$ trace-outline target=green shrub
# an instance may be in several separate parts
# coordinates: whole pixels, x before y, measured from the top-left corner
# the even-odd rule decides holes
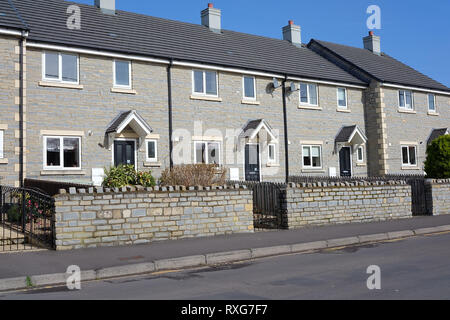
[[[427,151],[427,158],[425,162],[425,171],[429,178],[440,179],[445,179],[450,178],[450,135],[445,135],[435,140],[428,146]]]
[[[141,185],[145,187],[151,187],[156,185],[155,180],[150,172],[136,172],[134,165],[121,165],[117,167],[111,167],[109,170],[105,168],[105,178],[103,182],[103,186],[107,188],[119,188],[127,186]]]
[[[193,165],[183,165],[175,166],[172,170],[168,169],[163,171],[160,181],[162,186],[184,186],[188,187],[193,186],[202,186],[225,185],[225,170],[215,165],[199,164],[195,164]]]
[[[13,223],[20,222],[21,222],[22,218],[21,210],[20,209],[18,205],[12,205],[7,212],[7,217],[8,221]]]

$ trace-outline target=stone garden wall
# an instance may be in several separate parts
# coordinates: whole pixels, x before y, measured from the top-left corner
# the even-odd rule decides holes
[[[427,180],[425,185],[427,200],[427,205],[428,213],[435,216],[440,215],[450,214],[450,179],[445,180]]]
[[[71,188],[69,194],[62,190],[55,198],[55,204],[56,246],[58,250],[64,250],[93,247],[141,244],[154,241],[219,235],[235,233],[246,233],[253,232],[253,205],[252,192],[243,186],[208,188],[199,187],[193,188],[177,187],[133,188],[113,189],[91,188],[87,190]]]

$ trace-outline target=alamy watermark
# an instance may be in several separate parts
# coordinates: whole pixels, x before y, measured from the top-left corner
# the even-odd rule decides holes
[[[367,28],[371,30],[376,29],[381,29],[381,9],[379,6],[375,5],[370,5],[367,9],[366,13],[370,15],[367,20],[366,25],[367,23]]]
[[[366,283],[369,290],[381,290],[381,268],[376,265],[372,265],[367,268],[367,274],[370,274],[369,278],[368,278]]]
[[[75,5],[70,5],[67,9],[66,13],[70,15],[67,19],[66,24],[68,29],[73,30],[81,30],[81,10],[79,6]]]
[[[81,270],[79,266],[75,265],[72,265],[67,268],[66,274],[68,274],[67,280],[66,281],[66,285],[69,290],[81,290]]]

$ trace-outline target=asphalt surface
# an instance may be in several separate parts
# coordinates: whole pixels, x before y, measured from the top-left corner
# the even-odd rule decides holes
[[[309,299],[450,299],[450,233],[438,235],[415,237],[400,241],[379,243],[365,246],[343,248],[338,250],[327,250],[315,253],[274,257],[243,263],[156,275],[83,283],[81,291],[69,291],[63,287],[49,288],[17,293],[1,294],[0,299],[89,299],[112,300],[116,299],[215,300],[247,300],[284,299],[288,300]],[[367,285],[367,267],[375,264],[381,268],[381,290],[368,290]]]
[[[147,245],[85,249],[62,252],[49,251],[14,253],[6,253],[0,254],[0,279],[16,277],[57,273],[65,273],[69,265],[77,265],[83,270],[96,270],[102,268],[149,262],[160,259],[165,259],[253,248],[259,248],[282,245],[286,245],[340,238],[430,227],[445,225],[450,225],[450,215],[432,217],[418,217],[410,219],[395,220],[371,223],[338,225],[319,227],[311,227],[287,231],[275,231],[202,238],[157,242]]]

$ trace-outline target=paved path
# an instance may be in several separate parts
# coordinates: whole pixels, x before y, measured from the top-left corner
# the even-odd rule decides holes
[[[0,295],[0,299],[161,299],[175,300],[184,299],[226,300],[241,299],[247,300],[282,299],[450,299],[450,234],[420,237],[389,243],[382,243],[364,247],[354,247],[336,251],[324,251],[318,253],[267,258],[248,263],[236,264],[219,268],[207,268],[199,270],[191,270],[154,276],[127,278],[96,282],[84,283],[81,291],[71,292],[64,288],[41,289],[24,293],[13,293]],[[366,283],[369,276],[366,272],[369,265],[378,265],[381,269],[381,290],[369,291]]]
[[[112,247],[93,249],[87,249],[64,252],[47,251],[0,254],[0,279],[22,276],[58,273],[65,273],[69,265],[78,265],[82,270],[86,270],[148,262],[156,260],[211,253],[252,248],[258,248],[323,240],[361,235],[373,234],[445,225],[450,225],[450,215],[434,217],[424,217],[375,223],[342,225],[310,228],[288,231],[261,232],[253,234],[237,234],[237,235],[158,242],[148,245],[121,247]]]

